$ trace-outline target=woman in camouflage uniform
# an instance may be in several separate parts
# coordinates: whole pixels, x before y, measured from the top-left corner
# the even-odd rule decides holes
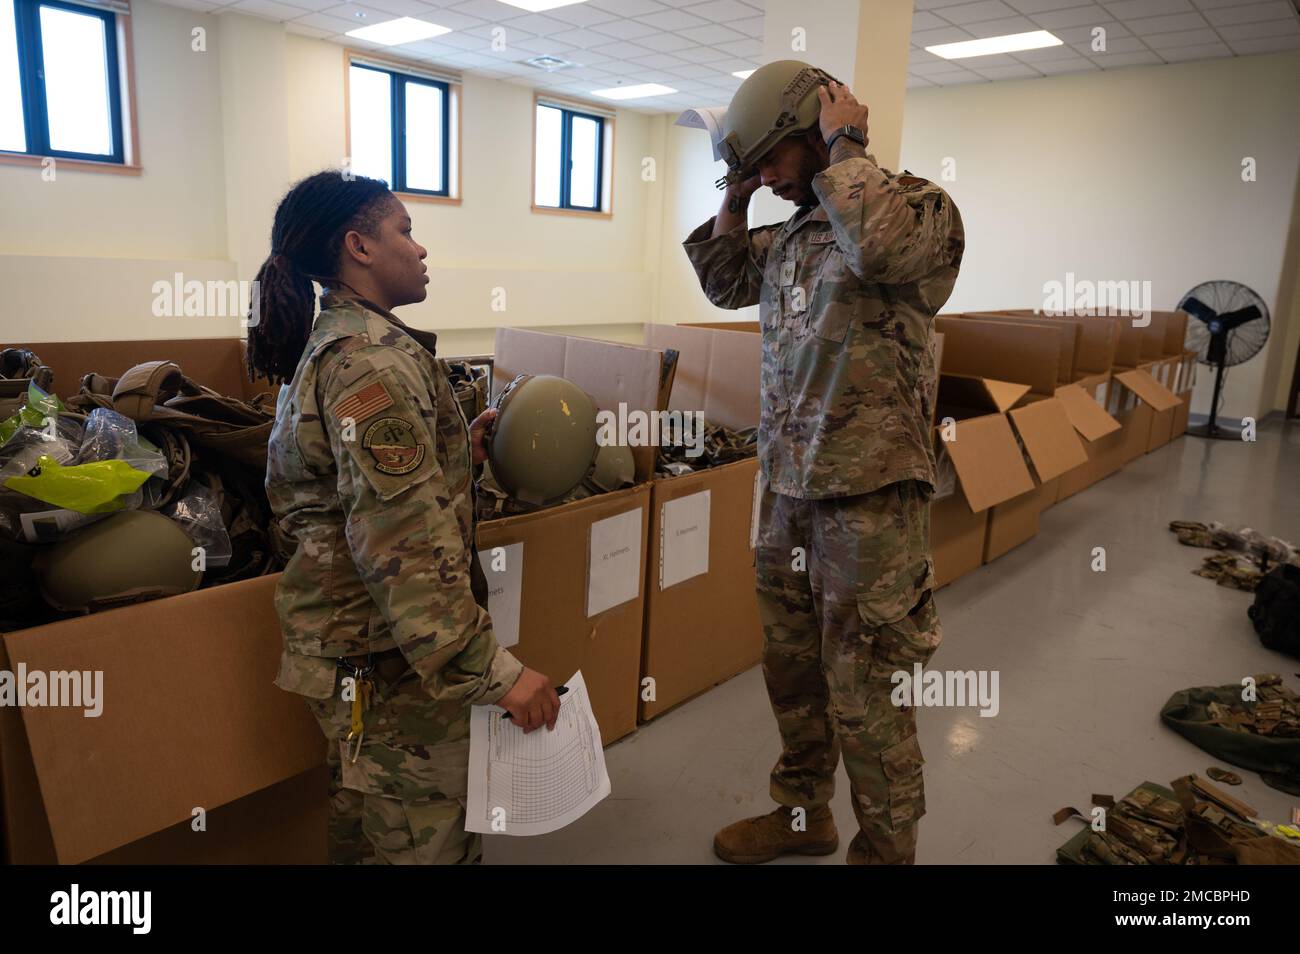
[[[268,451],[267,492],[280,529],[295,547],[275,594],[284,641],[277,686],[303,695],[330,743],[332,860],[337,862],[470,863],[480,860],[479,837],[465,832],[470,704],[500,704],[524,731],[554,724],[559,700],[545,676],[525,668],[496,642],[486,608],[486,583],[474,552],[473,465],[483,460],[482,436],[492,412],[466,423],[435,351],[436,335],[407,327],[391,311],[424,300],[427,294],[426,250],[412,238],[410,216],[383,182],[327,170],[295,184],[276,209],[270,255],[257,274],[259,311],[249,319],[249,374],[283,383]],[[313,279],[321,283],[320,315],[314,320]]]

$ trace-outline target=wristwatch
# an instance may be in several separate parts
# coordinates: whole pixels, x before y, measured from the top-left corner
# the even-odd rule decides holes
[[[846,137],[855,142],[859,145],[865,147],[866,138],[864,132],[858,127],[851,125],[845,125],[833,132],[827,142],[828,150],[833,148],[837,140],[842,136]]]

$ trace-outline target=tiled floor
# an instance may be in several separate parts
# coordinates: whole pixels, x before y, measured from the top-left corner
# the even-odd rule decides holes
[[[1145,779],[1161,783],[1216,763],[1208,755],[1161,725],[1157,713],[1173,691],[1190,686],[1229,683],[1256,672],[1281,671],[1295,690],[1300,662],[1262,648],[1245,613],[1252,597],[1191,574],[1207,551],[1180,546],[1166,528],[1169,519],[1219,520],[1300,542],[1300,427],[1268,422],[1253,445],[1183,437],[1044,513],[1038,537],[937,593],[946,639],[931,665],[948,669],[988,669],[1000,672],[1000,713],[990,719],[971,709],[923,709],[919,715],[928,801],[917,862],[1051,864],[1055,848],[1079,827],[1077,821],[1054,827],[1051,813],[1068,803],[1086,811],[1092,792],[1121,794]],[[755,668],[644,726],[606,751],[613,794],[577,823],[553,835],[534,838],[488,837],[484,851],[487,863],[718,863],[710,850],[713,831],[734,819],[771,809],[766,776],[778,753],[778,739],[759,671]],[[1257,775],[1241,769],[1246,784],[1232,791],[1268,817],[1283,821],[1297,799],[1264,785]],[[841,862],[854,822],[842,769],[833,807],[841,834],[841,852],[823,859],[782,859],[797,864]],[[1107,572],[1091,571],[1092,549],[1106,547]]]

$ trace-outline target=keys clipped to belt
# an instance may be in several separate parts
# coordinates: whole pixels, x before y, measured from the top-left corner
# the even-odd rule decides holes
[[[369,663],[364,667],[354,666],[341,658],[339,664],[353,680],[353,697],[351,701],[350,728],[346,737],[347,755],[350,764],[355,764],[359,756],[364,735],[364,713],[370,708],[375,683],[369,678],[374,670],[374,665]]]

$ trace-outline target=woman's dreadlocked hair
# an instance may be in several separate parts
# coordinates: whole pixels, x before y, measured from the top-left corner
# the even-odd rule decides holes
[[[350,229],[374,235],[392,192],[383,181],[359,176],[349,177],[338,171],[321,171],[295,184],[279,203],[274,218],[271,237],[271,253],[258,271],[258,310],[249,315],[247,360],[250,378],[264,377],[275,383],[291,380],[310,334],[314,317],[314,295],[312,279],[326,283],[335,281],[344,237]]]

